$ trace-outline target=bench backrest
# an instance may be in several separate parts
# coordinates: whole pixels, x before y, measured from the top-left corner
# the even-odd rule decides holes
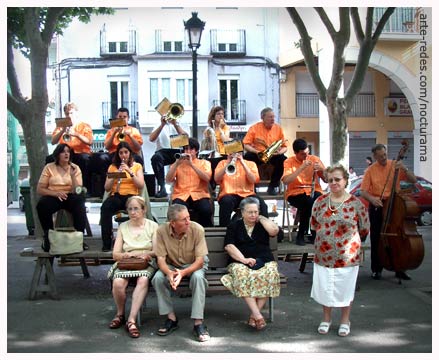
[[[206,238],[209,254],[209,268],[223,268],[227,267],[229,257],[227,253],[224,249],[224,236],[208,236],[207,234]],[[270,237],[270,248],[272,252],[275,260],[277,259],[278,253],[278,248],[277,237]]]

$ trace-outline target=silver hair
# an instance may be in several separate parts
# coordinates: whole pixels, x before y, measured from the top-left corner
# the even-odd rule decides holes
[[[168,221],[173,221],[178,220],[178,214],[183,211],[188,209],[187,208],[185,205],[179,204],[173,204],[169,206],[167,213],[167,217]]]
[[[260,206],[260,200],[255,197],[248,197],[246,198],[245,198],[241,201],[239,206],[242,213],[243,210],[244,212],[245,206],[253,204],[255,204],[258,206],[258,210]]]

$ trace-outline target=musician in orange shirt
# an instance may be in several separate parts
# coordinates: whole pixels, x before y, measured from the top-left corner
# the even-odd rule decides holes
[[[275,114],[271,108],[267,107],[261,111],[261,117],[262,121],[251,126],[248,131],[243,140],[244,148],[246,151],[244,158],[259,164],[263,163],[257,155],[278,140],[282,140],[283,142],[281,146],[273,155],[267,163],[274,165],[274,169],[267,191],[268,195],[275,195],[279,192],[275,189],[278,188],[283,171],[283,163],[287,157],[283,154],[287,151],[283,130],[279,125],[275,123]]]
[[[378,243],[379,245],[383,216],[383,203],[390,195],[392,187],[392,181],[395,173],[395,169],[400,169],[396,183],[396,191],[400,190],[400,180],[406,180],[414,184],[417,180],[413,172],[409,171],[402,161],[395,162],[387,159],[387,151],[385,145],[381,144],[376,144],[372,149],[373,156],[376,161],[366,169],[361,185],[360,192],[361,196],[369,201],[370,234],[371,246],[371,264],[372,278],[376,280],[381,279],[381,274],[383,267],[380,261],[378,253]],[[394,274],[399,278],[405,280],[410,280],[410,278],[405,272],[401,271]]]
[[[258,198],[260,205],[260,214],[268,218],[268,208],[263,199],[257,196],[254,190],[254,185],[260,181],[258,170],[254,162],[243,159],[242,152],[228,155],[227,160],[220,161],[215,171],[215,182],[220,185],[220,189],[218,197],[219,209],[219,226],[224,227],[228,226],[231,220],[231,215],[234,210],[239,207],[241,200],[250,196]],[[235,169],[234,173],[226,170],[233,160]]]
[[[72,152],[71,157],[71,161],[80,167],[82,174],[83,184],[89,192],[91,189],[91,182],[90,161],[92,152],[90,147],[93,141],[93,131],[90,125],[84,122],[75,122],[78,109],[75,103],[70,102],[65,104],[63,109],[65,116],[70,118],[72,122],[72,127],[56,127],[53,132],[51,141],[52,145],[59,144],[68,144]],[[54,161],[52,154],[46,159],[46,163]]]
[[[319,178],[326,182],[324,171],[325,168],[322,162],[317,156],[309,155],[309,150],[307,142],[303,139],[296,139],[293,143],[293,150],[295,155],[287,159],[284,163],[284,171],[282,179],[283,183],[287,185],[286,194],[287,201],[293,206],[297,208],[300,213],[300,222],[296,240],[296,245],[305,245],[305,234],[308,230],[312,207],[316,198],[320,196],[323,192],[318,179]],[[312,230],[311,242],[313,243],[316,233]],[[314,185],[314,193],[311,197],[311,195]]]
[[[197,156],[200,146],[198,140],[194,138],[189,138],[189,144],[183,147],[184,152],[181,156],[175,163],[171,165],[166,177],[166,182],[174,185],[171,199],[173,204],[177,203],[184,205],[189,209],[193,210],[197,219],[194,220],[204,227],[213,227],[212,219],[213,211],[208,186],[211,176],[211,165],[209,161],[202,159],[198,159]]]

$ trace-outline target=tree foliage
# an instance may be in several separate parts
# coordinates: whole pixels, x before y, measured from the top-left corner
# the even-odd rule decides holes
[[[61,35],[64,31],[75,18],[86,23],[90,21],[92,15],[103,14],[113,14],[114,10],[110,8],[71,8],[53,7],[47,8],[29,7],[25,8],[15,7],[7,7],[7,73],[10,90],[7,95],[7,108],[18,120],[23,129],[24,140],[27,152],[30,172],[31,202],[35,220],[36,218],[35,207],[37,198],[36,191],[36,186],[47,156],[47,146],[45,124],[45,116],[48,104],[47,83],[47,66],[49,46],[54,35]],[[23,97],[15,66],[13,48],[20,50],[30,60],[31,70],[31,97]],[[41,233],[38,225],[37,227],[37,233]],[[34,223],[39,225],[38,221]]]
[[[347,115],[351,108],[356,94],[360,91],[370,61],[370,57],[386,23],[396,8],[387,8],[379,20],[373,31],[374,8],[368,7],[365,22],[364,29],[359,15],[358,8],[339,7],[339,27],[338,32],[322,7],[314,8],[332,39],[334,50],[331,78],[328,87],[325,86],[320,76],[311,45],[311,37],[297,9],[289,6],[287,10],[300,35],[299,45],[303,55],[306,66],[316,89],[320,100],[327,108],[330,126],[331,163],[343,162],[346,157],[348,132],[347,125]],[[359,53],[352,80],[345,92],[344,97],[338,97],[342,85],[345,65],[345,52],[351,36],[351,20],[359,46]]]

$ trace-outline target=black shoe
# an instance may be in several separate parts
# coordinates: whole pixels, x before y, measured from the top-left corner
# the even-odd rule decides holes
[[[111,251],[111,247],[109,247],[103,246],[102,249],[103,252],[110,252]]]
[[[305,246],[304,235],[299,233],[298,233],[296,237],[296,245],[303,246]]]
[[[411,280],[411,277],[406,273],[402,271],[398,271],[396,272],[395,273],[395,277],[396,277],[403,280]]]
[[[381,272],[373,272],[371,276],[374,280],[380,280],[381,278]]]
[[[278,229],[279,227],[279,231],[277,235],[277,240],[278,242],[282,242],[284,238],[284,232],[283,230],[279,225]]]
[[[89,248],[89,246],[85,243],[83,243],[83,250],[88,250]]]
[[[155,194],[155,197],[158,198],[164,198],[168,196],[167,192],[166,192],[165,188],[162,188],[160,191]]]
[[[278,194],[278,190],[274,187],[272,186],[268,186],[267,190],[267,194],[270,195],[276,195]]]

